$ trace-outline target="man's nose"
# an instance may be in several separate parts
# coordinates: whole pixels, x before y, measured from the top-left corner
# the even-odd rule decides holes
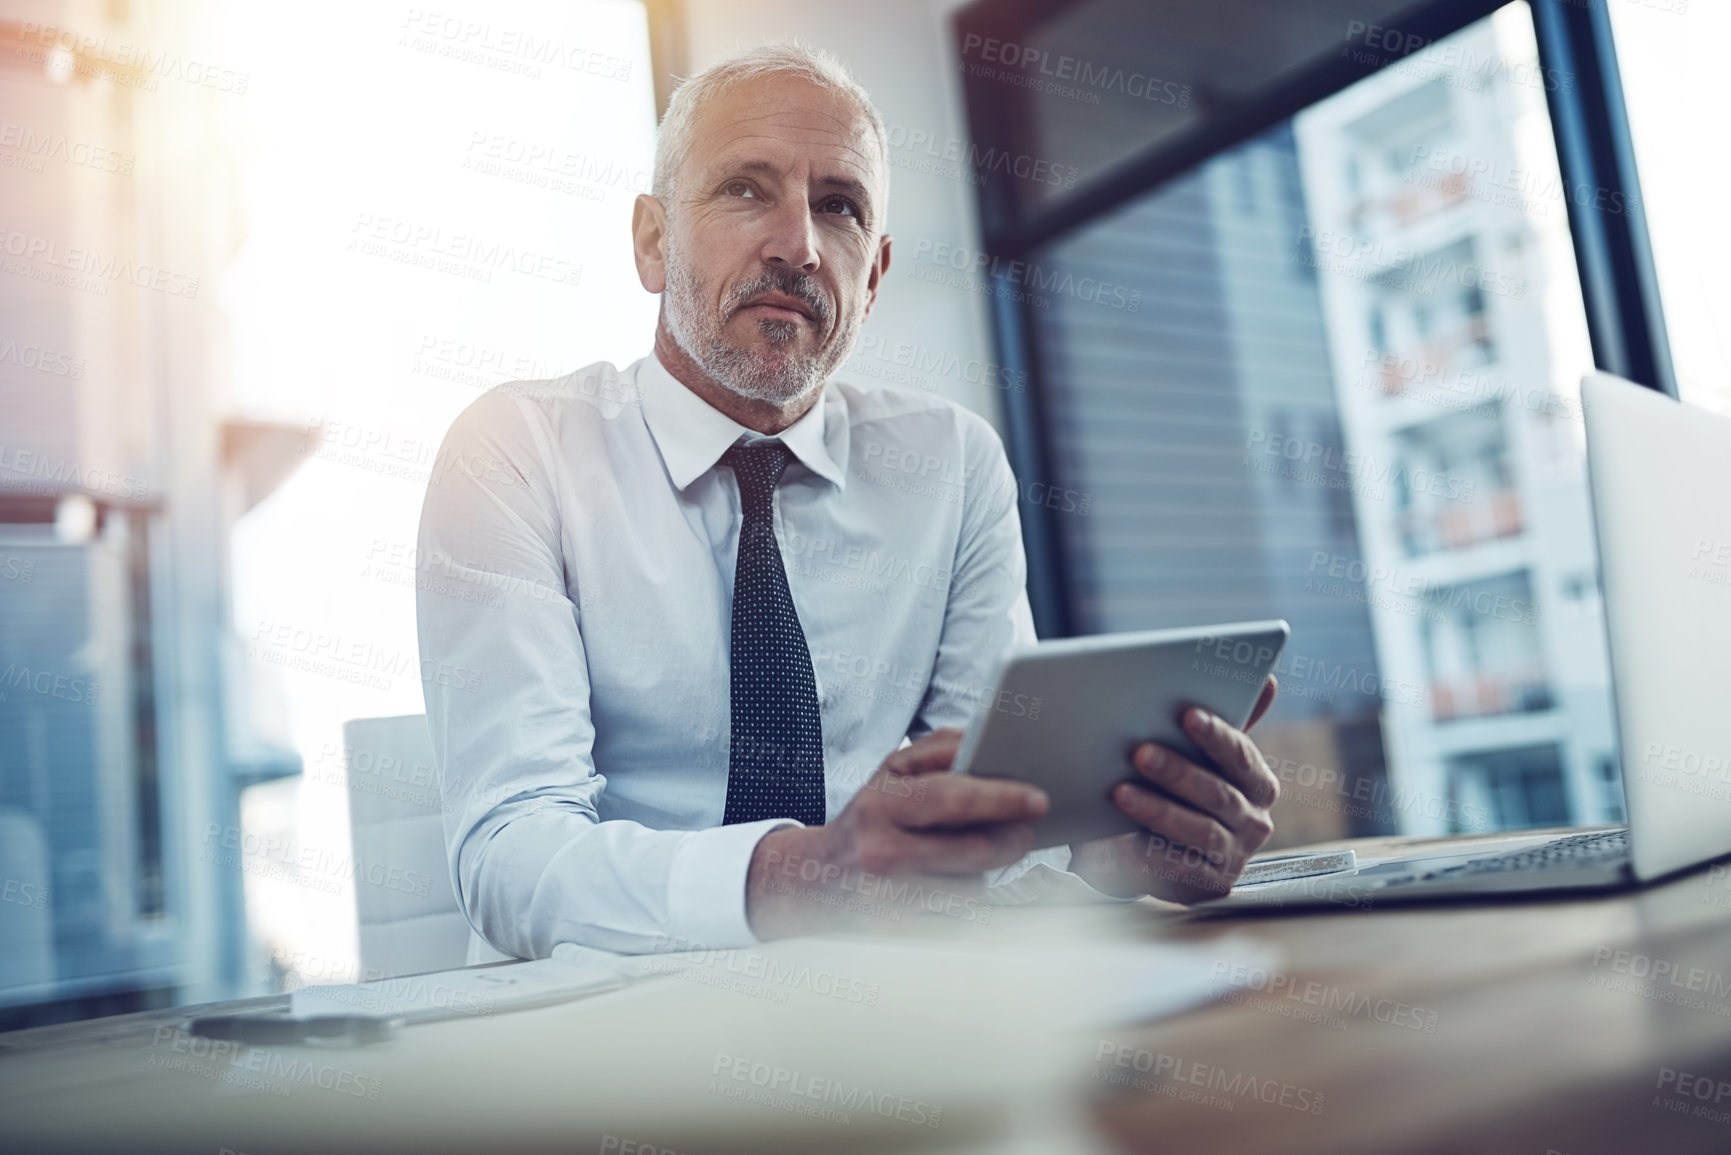
[[[766,263],[814,273],[820,263],[815,232],[815,226],[809,206],[800,198],[788,198],[769,219],[769,234],[765,240],[761,256]]]

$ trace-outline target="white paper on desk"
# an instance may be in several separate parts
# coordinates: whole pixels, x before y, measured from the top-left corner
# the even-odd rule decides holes
[[[798,991],[803,976],[849,975],[893,985],[911,974],[976,974],[983,986],[1010,980],[1061,1010],[1059,1016],[1077,1028],[1099,1028],[1166,1017],[1219,997],[1257,972],[1271,970],[1282,957],[1274,947],[1233,936],[1205,946],[1137,941],[1062,940],[1056,941],[1001,943],[934,942],[920,939],[824,937],[786,940],[754,947],[626,956],[565,943],[556,948],[553,957],[577,964],[613,969],[632,982],[663,975],[684,975],[709,986],[782,987]]]
[[[452,1018],[475,1017],[568,1001],[622,987],[628,980],[615,968],[594,962],[557,957],[482,968],[467,968],[339,986],[313,986],[292,992],[290,1013],[296,1016],[344,1015],[402,1019],[413,1022]]]
[[[1265,973],[1280,962],[1279,950],[1247,939],[1229,938],[1205,946],[1152,942],[1091,942],[1023,947],[1011,955],[983,955],[971,948],[908,944],[883,944],[882,949],[931,953],[934,966],[968,966],[1023,975],[1031,992],[1062,1008],[1059,1016],[1076,1029],[1101,1029],[1168,1017],[1208,1002],[1243,984],[1259,970]]]
[[[1245,983],[1252,974],[1271,971],[1282,959],[1278,949],[1249,940],[1228,938],[1209,945],[1154,943],[1098,944],[1057,954],[1075,971],[1086,990],[1081,1025],[1104,1028],[1166,1017],[1212,1000]]]
[[[730,1071],[783,1071],[804,1092],[843,1095],[882,1104],[921,1103],[940,1109],[945,1150],[985,1151],[985,1141],[1002,1136],[1007,1104],[1051,1103],[1100,1091],[1091,1073],[1119,1024],[1177,1013],[1227,991],[1236,965],[1273,959],[1243,935],[1216,941],[1171,942],[1171,938],[1216,930],[1164,923],[1122,908],[981,909],[974,920],[942,919],[927,938],[897,929],[869,937],[822,936],[670,957],[601,955],[605,970],[644,971],[641,980],[608,995],[475,1022],[428,1024],[423,1047],[399,1043],[356,1050],[344,1063],[390,1087],[391,1117],[362,1104],[346,1123],[361,1129],[400,1115],[451,1149],[488,1149],[506,1132],[523,1147],[570,1148],[577,1134],[594,1150],[602,1126],[611,1134],[642,1134],[671,1149],[800,1152],[827,1151],[837,1146],[835,1121],[716,1092],[719,1061]],[[872,1107],[850,1113],[849,1150],[927,1148],[938,1135]],[[440,1041],[479,1045],[490,1060],[481,1066],[451,1060]],[[323,1115],[302,1111],[289,1117],[296,1127],[325,1126]],[[564,956],[591,957],[582,947]]]

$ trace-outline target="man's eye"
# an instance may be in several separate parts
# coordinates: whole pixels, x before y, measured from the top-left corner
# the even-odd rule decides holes
[[[724,195],[738,197],[753,197],[755,193],[750,184],[742,179],[729,182],[723,186]]]
[[[857,218],[860,214],[856,204],[844,197],[837,195],[825,199],[820,206],[820,211],[842,215],[850,215]]]

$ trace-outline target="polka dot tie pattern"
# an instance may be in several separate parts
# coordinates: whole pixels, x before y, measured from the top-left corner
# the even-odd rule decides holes
[[[792,600],[783,561],[773,530],[772,502],[776,485],[792,454],[777,440],[750,446],[735,445],[720,460],[737,475],[743,510],[732,604],[730,653],[731,733],[728,785],[724,819],[727,824],[787,816],[809,825],[822,825],[826,819],[821,718],[813,668],[804,632]]]

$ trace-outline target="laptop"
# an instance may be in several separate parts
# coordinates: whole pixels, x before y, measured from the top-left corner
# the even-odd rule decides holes
[[[1349,906],[1487,894],[1610,889],[1644,884],[1731,854],[1731,420],[1607,374],[1585,377],[1582,387],[1591,500],[1598,543],[1627,825],[1406,840],[1386,857],[1365,854],[1352,867],[1241,885],[1199,909],[1309,905]]]

